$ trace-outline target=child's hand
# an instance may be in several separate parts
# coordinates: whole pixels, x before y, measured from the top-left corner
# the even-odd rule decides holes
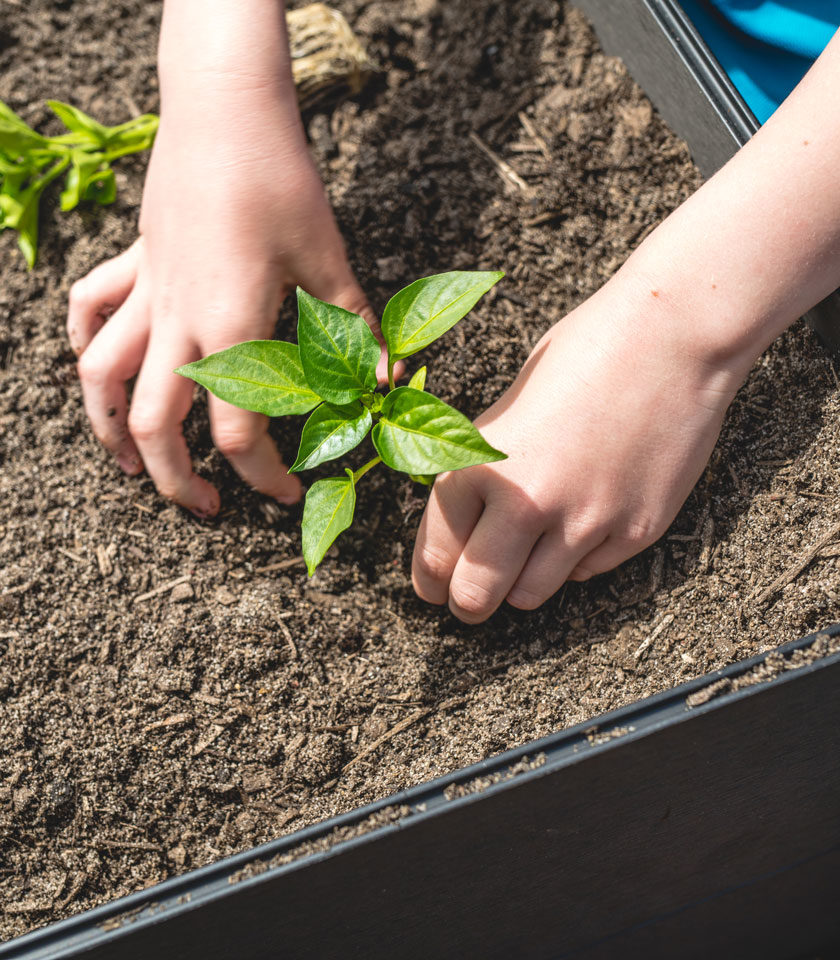
[[[192,403],[193,383],[172,373],[173,368],[244,340],[271,338],[282,299],[298,284],[321,298],[361,314],[376,328],[374,316],[348,265],[342,240],[308,152],[294,103],[289,111],[272,93],[245,89],[241,98],[227,90],[208,93],[204,104],[193,99],[164,111],[147,178],[140,222],[141,238],[124,254],[102,265],[72,288],[68,324],[71,346],[80,355],[79,370],[86,410],[96,435],[128,474],[138,473],[145,466],[161,494],[204,517],[219,509],[218,491],[194,472],[181,427]],[[300,480],[288,474],[267,431],[268,418],[230,406],[210,396],[209,401],[213,441],[245,481],[283,502],[295,502],[301,495]],[[127,404],[126,382],[136,376],[130,409]]]
[[[471,624],[485,620],[505,599],[516,608],[533,609],[549,598],[567,580],[582,580],[612,568],[651,544],[665,531],[701,473],[715,443],[725,411],[746,370],[742,363],[723,364],[692,354],[664,333],[669,304],[656,297],[633,296],[615,280],[546,334],[507,393],[476,421],[487,441],[510,455],[508,460],[442,475],[435,483],[419,532],[413,558],[413,581],[419,597],[436,604],[448,603],[454,615]]]

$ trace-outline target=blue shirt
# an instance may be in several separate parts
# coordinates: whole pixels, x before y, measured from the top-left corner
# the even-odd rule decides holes
[[[763,123],[793,89],[828,43],[840,24],[840,0],[682,0],[682,5],[698,31],[758,120]]]

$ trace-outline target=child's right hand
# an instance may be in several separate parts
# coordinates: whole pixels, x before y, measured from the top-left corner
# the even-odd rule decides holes
[[[149,168],[140,221],[140,238],[126,253],[100,266],[72,287],[68,324],[71,345],[78,355],[85,407],[96,435],[130,475],[146,468],[161,494],[202,516],[214,515],[220,506],[217,490],[194,472],[181,426],[192,404],[193,383],[171,372],[178,366],[244,340],[271,338],[282,299],[298,284],[319,297],[361,314],[375,327],[375,317],[348,264],[343,243],[309,154],[294,104],[292,114],[272,92],[246,89],[240,97],[229,90],[208,92],[204,103],[175,104],[165,109]],[[299,479],[288,474],[267,431],[268,418],[233,407],[211,396],[209,402],[213,440],[244,480],[262,492],[284,502],[295,502],[302,494]],[[129,409],[125,383],[137,376]]]
[[[685,316],[676,297],[666,287],[651,294],[650,282],[631,273],[616,278],[543,336],[511,388],[475,422],[489,443],[508,454],[508,459],[441,475],[435,482],[417,537],[413,560],[413,581],[420,598],[448,607],[466,623],[481,623],[505,600],[515,607],[533,610],[569,580],[583,580],[612,568],[654,542],[667,528],[700,475],[714,445],[726,409],[749,364],[749,357],[727,356],[680,330],[697,324],[698,316]]]

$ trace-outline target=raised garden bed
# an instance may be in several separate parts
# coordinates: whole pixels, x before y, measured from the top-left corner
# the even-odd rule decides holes
[[[840,930],[832,899],[840,864],[840,766],[826,763],[826,745],[838,752],[840,639],[837,628],[737,665],[423,786],[86,914],[0,948],[7,960],[143,958],[160,951],[183,960],[218,956],[327,958],[526,957],[706,957],[717,948],[724,956],[793,958],[805,947],[826,947]],[[817,713],[809,708],[817,696],[825,706]]]
[[[70,282],[133,239],[143,162],[125,165],[119,200],[109,211],[48,212],[39,266],[27,274],[9,235],[0,236],[4,268],[0,307],[0,937],[9,938],[335,816],[633,702],[840,620],[837,571],[840,392],[832,362],[807,329],[797,326],[762,357],[731,409],[712,463],[666,537],[614,574],[568,588],[535,615],[503,610],[487,625],[471,630],[415,599],[408,576],[411,546],[423,503],[415,486],[369,483],[360,499],[359,522],[310,582],[299,564],[298,517],[248,492],[211,448],[203,409],[195,411],[187,432],[202,469],[221,486],[227,507],[218,523],[206,526],[159,500],[148,481],[127,481],[98,449],[84,422],[72,358],[62,330]],[[665,126],[616,59],[603,56],[582,16],[549,0],[372,3],[348,0],[339,4],[384,69],[363,95],[307,117],[307,127],[359,276],[379,309],[393,290],[419,275],[453,267],[507,269],[506,284],[451,335],[456,345],[431,367],[436,392],[474,416],[507,386],[541,332],[601,285],[647,231],[701,182],[684,146]],[[60,94],[111,123],[156,105],[154,71],[157,6],[85,0],[68,6],[32,3],[6,17],[0,53],[0,97],[39,127],[48,120],[35,105]],[[510,185],[470,133],[525,178],[527,192]],[[801,677],[835,678],[831,664],[778,686],[802,691]],[[282,448],[291,453],[291,429],[273,428]],[[710,702],[707,715],[720,717],[727,698]],[[813,736],[830,733],[814,709]],[[800,713],[816,699],[791,700]]]

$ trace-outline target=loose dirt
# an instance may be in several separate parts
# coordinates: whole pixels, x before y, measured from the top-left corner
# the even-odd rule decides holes
[[[300,509],[284,510],[247,490],[210,445],[203,400],[186,428],[199,470],[221,487],[225,507],[219,521],[205,524],[159,499],[149,481],[124,478],[90,435],[63,326],[69,284],[134,240],[145,160],[120,165],[118,202],[110,209],[58,214],[56,196],[45,206],[40,264],[27,273],[10,232],[0,236],[0,916],[0,937],[14,936],[638,699],[839,619],[838,545],[830,541],[770,597],[756,599],[840,520],[840,392],[834,369],[812,334],[799,324],[760,359],[732,408],[711,464],[665,538],[621,569],[585,585],[571,584],[538,613],[502,612],[474,630],[415,599],[408,576],[412,545],[425,500],[421,488],[372,473],[360,490],[359,522],[310,582],[298,562]],[[434,392],[474,416],[507,387],[538,337],[612,274],[646,233],[701,182],[684,145],[670,133],[617,60],[603,56],[580,14],[549,0],[341,0],[339,5],[383,70],[361,95],[306,115],[307,129],[359,277],[379,310],[393,291],[418,276],[453,268],[506,269],[506,282],[425,358]],[[71,100],[108,123],[157,106],[155,50],[160,5],[139,0],[0,3],[0,97],[43,130],[48,96]],[[287,458],[294,454],[294,426],[278,422],[272,429]],[[293,314],[285,311],[278,330],[289,331]]]

